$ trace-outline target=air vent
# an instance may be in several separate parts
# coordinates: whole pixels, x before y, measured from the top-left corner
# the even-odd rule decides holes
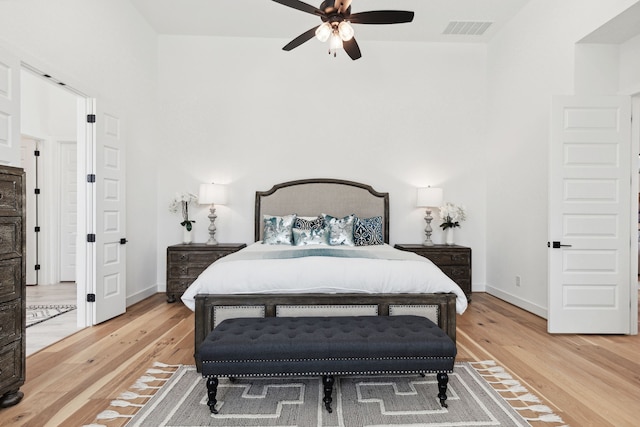
[[[492,22],[464,21],[451,21],[447,26],[443,32],[443,34],[450,35],[475,35],[479,36],[484,34],[484,33],[490,26]]]

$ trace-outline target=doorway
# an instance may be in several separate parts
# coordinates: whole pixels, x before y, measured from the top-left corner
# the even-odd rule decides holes
[[[77,169],[77,136],[78,128],[77,95],[23,68],[20,73],[21,99],[21,159],[26,179],[26,284],[39,287],[36,300],[28,298],[37,292],[28,288],[26,305],[34,307],[57,307],[63,297],[65,304],[76,304],[79,290],[76,285],[76,251],[78,206],[77,201],[78,186]],[[27,337],[52,335],[46,331],[48,323],[58,331],[67,330],[74,333],[80,323],[79,310],[75,310],[64,317],[40,323],[27,330]],[[60,325],[61,318],[70,325]]]

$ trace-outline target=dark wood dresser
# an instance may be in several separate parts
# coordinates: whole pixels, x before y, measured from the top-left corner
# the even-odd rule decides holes
[[[22,169],[12,167],[0,166],[0,173],[0,407],[4,408],[19,403],[24,394],[18,389],[25,383],[25,334],[26,312],[25,250],[24,243],[26,238],[24,229],[25,215],[24,173]]]
[[[396,244],[395,248],[406,251],[412,252],[429,259],[436,265],[449,277],[457,283],[470,301],[472,293],[471,286],[472,269],[471,258],[471,248],[457,245],[442,245],[426,246],[418,244]]]
[[[199,275],[203,271],[212,263],[216,260],[246,247],[246,244],[242,244],[232,243],[228,244],[208,245],[200,243],[194,243],[190,244],[180,244],[167,247],[167,283],[166,288],[167,302],[174,303],[176,299],[181,297],[188,287]]]

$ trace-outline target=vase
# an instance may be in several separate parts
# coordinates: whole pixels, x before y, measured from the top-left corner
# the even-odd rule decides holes
[[[192,230],[187,230],[187,228],[185,227],[183,227],[183,244],[188,244],[192,243]]]
[[[445,241],[446,245],[454,245],[454,228],[452,227],[450,227],[445,230]]]

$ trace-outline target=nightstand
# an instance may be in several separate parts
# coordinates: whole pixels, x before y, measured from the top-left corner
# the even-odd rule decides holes
[[[167,282],[166,286],[167,302],[172,303],[183,294],[191,283],[212,263],[218,259],[244,248],[247,244],[238,244],[234,243],[213,245],[209,245],[202,243],[194,243],[190,244],[180,244],[167,247]]]
[[[413,252],[430,260],[444,272],[449,277],[457,283],[466,295],[468,300],[471,301],[471,277],[472,273],[471,254],[471,248],[457,245],[442,245],[426,246],[418,244],[395,244],[396,249]]]

